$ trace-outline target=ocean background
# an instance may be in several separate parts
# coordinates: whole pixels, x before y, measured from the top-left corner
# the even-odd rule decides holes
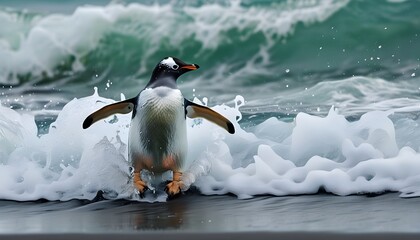
[[[0,0],[0,199],[14,201],[93,199],[101,192],[104,199],[125,199],[137,201],[166,201],[166,195],[158,187],[144,199],[139,199],[132,186],[127,158],[127,143],[130,115],[115,115],[83,131],[81,124],[87,115],[106,104],[135,96],[146,84],[155,65],[165,56],[175,56],[187,62],[199,64],[200,69],[181,77],[177,83],[185,97],[209,106],[235,122],[236,134],[230,135],[208,121],[197,119],[187,121],[189,152],[184,176],[185,183],[205,195],[232,194],[242,200],[260,195],[286,196],[325,192],[342,196],[357,194],[378,194],[390,191],[399,193],[400,198],[420,196],[420,1],[383,0],[373,1],[350,0],[238,1],[104,1]]]

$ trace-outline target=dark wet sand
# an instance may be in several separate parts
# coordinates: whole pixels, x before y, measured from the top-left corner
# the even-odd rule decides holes
[[[124,201],[111,201],[107,200],[90,203],[85,201],[53,202],[26,202],[0,201],[0,239],[151,239],[188,239],[281,239],[420,239],[420,198],[406,199],[399,198],[397,193],[390,193],[374,197],[360,196],[350,196],[342,197],[325,194],[281,197],[264,196],[246,200],[240,200],[232,196],[203,196],[196,193],[191,193],[165,203],[147,203]]]

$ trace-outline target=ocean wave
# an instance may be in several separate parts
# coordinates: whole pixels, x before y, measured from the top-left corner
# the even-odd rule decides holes
[[[220,49],[225,49],[234,44],[242,44],[250,39],[263,37],[268,45],[273,45],[279,37],[292,33],[296,24],[323,21],[346,4],[346,0],[332,0],[330,1],[317,1],[310,3],[305,1],[289,2],[267,6],[244,6],[238,1],[233,1],[229,4],[205,4],[198,6],[180,6],[175,4],[147,5],[134,3],[126,5],[112,4],[103,7],[95,6],[87,6],[79,7],[70,15],[59,14],[39,15],[9,10],[0,10],[0,18],[6,27],[0,28],[0,55],[8,61],[0,61],[0,83],[16,85],[29,79],[52,78],[57,75],[61,76],[94,67],[100,68],[104,63],[116,64],[122,60],[126,63],[136,60],[133,74],[142,74],[151,64],[147,59],[164,51],[168,51],[187,56],[206,58],[206,53]],[[264,58],[263,48],[260,56]]]
[[[112,4],[105,6],[80,6],[72,14],[50,14],[44,15],[12,10],[0,9],[0,18],[7,23],[0,31],[0,54],[8,61],[0,61],[0,84],[3,88],[0,92],[3,103],[10,100],[10,106],[23,109],[38,110],[53,98],[59,101],[53,110],[57,110],[73,98],[87,95],[93,86],[105,91],[104,96],[114,98],[121,92],[133,97],[148,80],[150,71],[162,57],[173,55],[202,66],[199,72],[183,77],[178,84],[188,96],[209,96],[211,100],[220,103],[230,100],[232,95],[243,94],[249,102],[248,106],[257,106],[262,111],[270,111],[279,105],[278,112],[295,115],[299,111],[327,113],[331,104],[341,107],[347,102],[354,110],[372,102],[366,97],[358,101],[356,94],[359,90],[346,85],[347,79],[360,76],[367,79],[366,83],[373,91],[375,79],[379,79],[402,86],[410,79],[417,79],[419,66],[418,57],[412,49],[417,47],[418,34],[415,30],[419,24],[415,17],[416,1],[374,4],[367,1],[326,1],[284,1],[280,3],[245,1],[188,4],[176,1],[162,4]],[[328,92],[319,94],[324,81],[345,89],[347,96],[333,96]],[[406,91],[401,88],[400,95],[391,98],[414,98],[415,94],[405,95]],[[314,98],[312,94],[322,99],[330,96],[324,104]],[[338,93],[335,88],[330,93]],[[366,87],[356,83],[358,87]],[[358,102],[360,106],[352,105]]]

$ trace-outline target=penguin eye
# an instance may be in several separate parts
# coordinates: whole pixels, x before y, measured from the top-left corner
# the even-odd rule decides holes
[[[175,70],[176,70],[180,67],[178,65],[174,65],[171,67]]]

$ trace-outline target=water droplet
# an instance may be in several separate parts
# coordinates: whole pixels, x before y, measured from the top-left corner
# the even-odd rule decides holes
[[[96,87],[94,87],[94,94],[92,94],[96,97],[99,96],[98,93],[98,88]]]

